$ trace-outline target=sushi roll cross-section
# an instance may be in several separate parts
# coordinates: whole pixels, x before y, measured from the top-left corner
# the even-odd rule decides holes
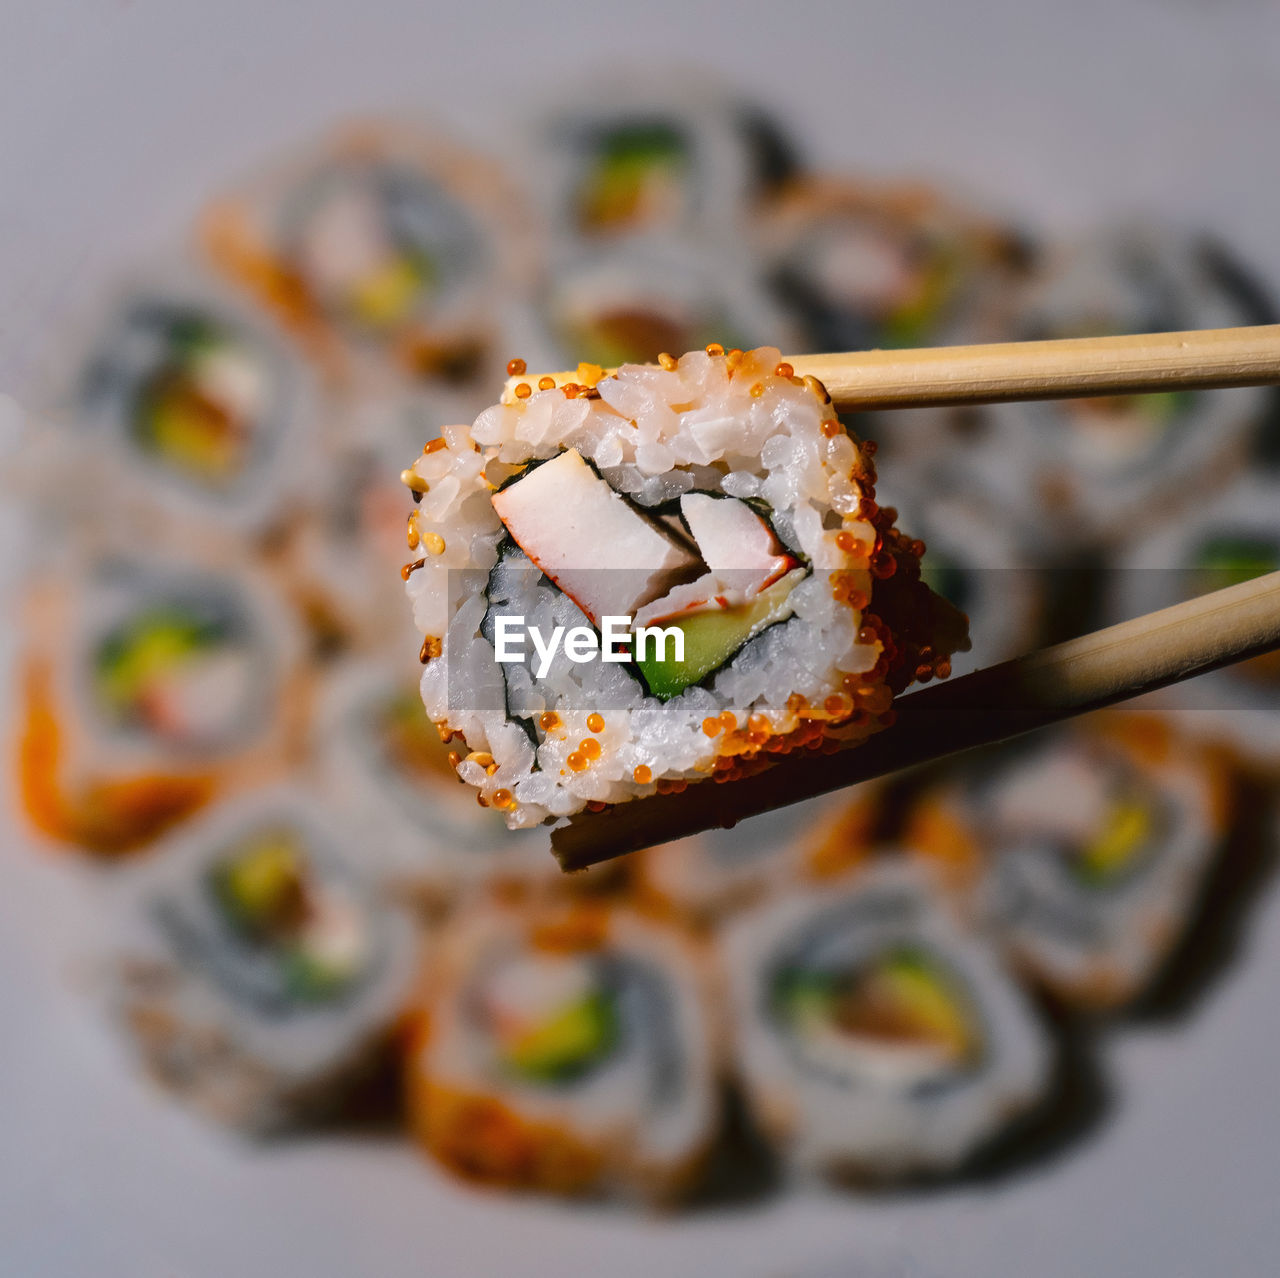
[[[205,220],[205,242],[213,261],[285,322],[333,379],[347,383],[352,373],[372,387],[391,371],[436,384],[465,384],[486,361],[495,322],[495,286],[500,278],[510,285],[522,259],[523,223],[519,199],[493,165],[429,132],[401,124],[371,123],[352,127],[215,204]]]
[[[516,828],[704,780],[749,775],[780,753],[858,743],[892,720],[892,696],[911,682],[949,674],[951,654],[966,643],[964,619],[920,582],[921,544],[895,527],[896,512],[876,504],[874,450],[845,431],[819,382],[797,378],[773,348],[726,352],[715,347],[610,374],[583,365],[580,384],[546,388],[518,378],[510,395],[465,427],[447,427],[403,476],[417,501],[409,536],[420,554],[403,569],[422,639],[422,692],[430,718],[454,738],[457,773]]]
[[[214,277],[179,259],[130,275],[84,318],[84,335],[71,346],[63,369],[51,374],[41,407],[65,429],[81,472],[94,474],[95,501],[89,504],[68,494],[66,457],[50,448],[48,458],[36,458],[32,476],[41,510],[54,512],[80,535],[92,536],[103,527],[134,527],[137,538],[177,536],[197,519],[225,540],[264,534],[302,497],[315,475],[315,460],[299,445],[325,413],[314,379],[279,328]]]
[[[683,933],[627,910],[597,905],[545,905],[527,909],[491,903],[458,916],[440,945],[408,1062],[409,1113],[416,1132],[430,1153],[459,1174],[485,1183],[568,1194],[612,1193],[666,1201],[694,1184],[719,1123],[719,1046],[705,953]]]
[[[408,1000],[416,969],[417,942],[408,919],[383,899],[341,819],[314,794],[282,788],[231,801],[180,834],[114,885],[123,899],[111,959],[113,1009],[151,1075],[164,1087],[208,1117],[253,1134],[265,1134],[335,1109],[379,1059]]]
[[[1050,1058],[1046,1041],[1026,1001],[984,940],[960,926],[946,909],[928,875],[899,855],[891,854],[822,891],[794,891],[731,922],[721,943],[735,1029],[736,1060],[758,1122],[796,1170],[879,1180],[953,1170],[999,1133],[1017,1114],[1039,1100],[1047,1084]]]
[[[22,804],[31,823],[44,834],[107,854],[137,849],[215,797],[280,773],[287,761],[306,694],[296,629],[264,580],[243,570],[235,577],[201,560],[102,555],[34,584],[27,601],[18,761]]]
[[[925,792],[907,818],[905,841],[944,868],[980,920],[1016,965],[1063,1000],[1097,1010],[1115,1009],[1146,991],[1183,932],[1203,880],[1229,830],[1231,773],[1221,753],[1178,732],[1178,717],[1110,716],[1042,736],[1034,744],[989,755],[982,770],[969,769],[934,793]]]

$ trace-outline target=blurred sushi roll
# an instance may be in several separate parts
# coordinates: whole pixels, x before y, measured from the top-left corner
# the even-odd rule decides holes
[[[37,831],[105,855],[136,849],[220,794],[279,772],[290,758],[307,697],[294,619],[275,600],[264,582],[244,567],[232,575],[209,564],[136,555],[91,559],[65,571],[51,572],[29,592],[19,666],[19,789],[26,814]]]
[[[533,308],[511,337],[531,369],[574,368],[580,361],[611,368],[628,363],[653,363],[662,352],[679,353],[717,342],[725,348],[747,349],[765,344],[789,348],[796,331],[783,311],[773,304],[757,282],[752,264],[733,258],[732,250],[669,237],[651,237],[605,247],[576,248],[557,257],[534,293]]]
[[[790,864],[789,852],[798,837],[798,820],[792,808],[746,821],[730,830],[717,830],[644,850],[632,858],[637,889],[643,899],[656,903],[660,908],[696,924],[705,924],[757,900],[784,880]]]
[[[1274,410],[1275,392],[1264,387],[997,405],[985,412],[995,432],[995,443],[982,458],[987,483],[1012,503],[1031,504],[1050,519],[1059,537],[1073,543],[1125,535],[1135,519],[1172,519],[1194,492],[1197,502],[1242,464],[1261,422]],[[1256,286],[1220,246],[1206,238],[1155,226],[1131,225],[1101,232],[1049,255],[1022,298],[1012,334],[1017,341],[1223,327],[1272,321],[1273,313]]]
[[[335,380],[368,374],[388,364],[410,378],[452,387],[490,380],[500,371],[493,363],[499,289],[518,287],[520,269],[527,258],[526,227],[519,200],[500,171],[489,162],[430,133],[391,124],[353,126],[214,206],[205,218],[204,241],[213,261],[282,319]]]
[[[730,986],[737,1063],[752,1107],[764,1131],[799,1172],[878,1180],[954,1170],[1042,1097],[1051,1063],[1047,1041],[1024,996],[987,943],[955,921],[926,872],[894,853],[836,884],[788,894],[729,923],[720,946]]]
[[[156,516],[180,526],[198,518],[210,533],[258,533],[304,495],[315,472],[308,467],[309,446],[320,434],[322,410],[310,375],[280,331],[220,283],[185,266],[175,266],[129,284],[97,317],[51,400],[50,412],[76,428],[68,447],[56,454],[46,479],[53,503],[73,521],[124,522],[141,539],[153,534]],[[72,448],[75,469],[94,468],[95,502],[85,503],[68,478]]]
[[[1199,887],[1226,835],[1230,819],[1230,776],[1222,757],[1185,739],[1169,722],[1153,717],[1104,715],[1072,728],[1039,735],[1034,744],[998,751],[922,798],[907,821],[904,842],[931,857],[957,887],[967,884],[972,907],[1015,964],[1063,1000],[1098,1010],[1118,1008],[1144,993],[1182,933],[1196,902]]]
[[[543,114],[528,150],[534,158],[530,180],[539,194],[552,235],[598,240],[656,233],[723,233],[735,227],[754,204],[793,172],[796,158],[780,127],[761,108],[708,86],[704,80],[674,79],[656,85],[650,73],[641,80],[619,76]]]
[[[1119,621],[1280,569],[1280,481],[1273,475],[1260,474],[1242,479],[1214,499],[1199,502],[1183,520],[1167,525],[1130,546],[1109,577],[1108,620]],[[1188,730],[1226,740],[1252,761],[1272,769],[1280,765],[1280,654],[1270,653],[1176,685],[1154,695],[1157,705],[1196,712],[1177,716]]]
[[[450,747],[424,713],[416,679],[419,666],[399,671],[400,662],[352,662],[331,676],[316,723],[316,746],[327,794],[347,811],[377,846],[375,858],[383,875],[413,900],[430,908],[446,904],[484,883],[558,884],[562,876],[547,850],[545,831],[508,832],[498,813],[478,807],[472,791],[457,780]]]
[[[182,1101],[211,1119],[258,1136],[341,1110],[345,1100],[385,1054],[416,977],[418,941],[406,917],[385,902],[365,871],[362,835],[352,835],[318,794],[280,787],[232,801],[199,820],[111,884],[120,897],[110,962],[112,1010],[151,1077]]]
[[[667,1201],[693,1186],[719,1123],[719,1048],[704,952],[681,932],[625,910],[582,906],[522,909],[494,904],[460,916],[446,933],[431,969],[431,984],[408,1060],[409,1115],[418,1138],[437,1159],[462,1176],[492,1185],[569,1194],[607,1193]]]
[[[885,185],[814,177],[791,183],[763,215],[757,231],[775,294],[802,320],[808,350],[837,351],[941,344],[945,341],[994,339],[1006,329],[1009,287],[1025,273],[1030,251],[1022,237],[922,184]]]
[[[1010,301],[1029,267],[1032,251],[1024,236],[921,182],[892,184],[813,177],[793,182],[765,210],[754,227],[772,297],[800,327],[799,345],[787,349],[822,352],[1004,340],[1010,325]],[[894,466],[963,443],[970,447],[973,417],[958,410],[917,409],[859,418],[856,429],[876,441]]]

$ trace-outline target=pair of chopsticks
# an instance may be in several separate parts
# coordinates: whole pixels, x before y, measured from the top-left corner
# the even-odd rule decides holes
[[[1280,572],[1270,574],[899,698],[895,724],[856,748],[784,758],[763,772],[735,782],[693,784],[682,792],[633,801],[596,813],[581,813],[551,833],[552,848],[565,871],[579,869],[638,849],[711,829],[868,779],[1003,740],[1280,647]],[[837,409],[858,411],[1280,384],[1280,324],[1242,328],[928,349],[785,357],[797,375],[821,380]],[[503,397],[510,403],[520,382],[542,387],[583,381],[583,371],[512,377]]]

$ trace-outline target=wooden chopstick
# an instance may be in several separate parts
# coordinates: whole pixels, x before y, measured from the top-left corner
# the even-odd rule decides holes
[[[581,813],[551,833],[552,848],[564,870],[577,870],[647,846],[698,833],[904,768],[1003,740],[1280,647],[1280,571],[1272,573],[900,698],[895,724],[862,744],[830,754],[815,752],[787,756],[762,773],[733,782],[700,781],[680,793],[635,800],[597,813]]]
[[[821,381],[838,409],[867,410],[989,403],[1005,401],[1083,397],[1280,383],[1280,325],[984,345],[785,356],[797,376],[811,375]],[[521,382],[535,392],[548,376],[558,385],[593,384],[600,371],[585,365],[572,372],[524,374],[507,379],[503,402],[513,402]]]

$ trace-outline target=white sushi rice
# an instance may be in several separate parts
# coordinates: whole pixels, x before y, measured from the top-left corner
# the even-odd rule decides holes
[[[569,397],[556,388],[486,409],[471,427],[449,425],[441,434],[447,446],[418,457],[411,474],[428,487],[415,514],[426,564],[407,579],[416,625],[442,651],[424,669],[421,690],[430,718],[463,735],[470,750],[493,758],[461,761],[458,774],[491,801],[496,793],[513,829],[571,814],[593,801],[609,803],[652,792],[658,778],[694,780],[712,771],[725,740],[704,732],[703,721],[729,713],[739,727],[761,714],[773,735],[793,732],[801,723],[796,693],[814,708],[842,687],[842,676],[865,674],[876,666],[881,644],[858,641],[862,612],[834,597],[829,573],[846,571],[855,590],[869,598],[872,581],[865,557],[853,561],[835,542],[841,530],[870,546],[877,530],[858,515],[866,490],[856,477],[870,470],[857,442],[842,430],[828,436],[833,411],[821,392],[776,374],[779,351],[763,347],[744,356],[732,371],[725,356],[686,353],[674,368],[628,366],[598,382],[598,398]],[[496,487],[525,464],[576,448],[614,489],[649,507],[696,489],[767,501],[779,536],[808,561],[812,571],[790,594],[794,617],[763,632],[706,682],[662,703],[617,664],[557,662],[544,679],[511,679],[511,713],[532,719],[553,711],[560,722],[535,743],[503,709],[502,669],[480,627],[487,608],[486,581],[506,532],[490,501]],[[546,628],[585,620],[570,599],[548,584],[530,587],[521,602],[527,622]],[[601,754],[578,772],[567,758],[588,735],[600,742]],[[605,729],[591,735],[586,717],[599,710]],[[470,589],[459,589],[462,570],[473,570]],[[637,784],[636,768],[648,768],[653,780]],[[471,706],[457,705],[463,687]]]

